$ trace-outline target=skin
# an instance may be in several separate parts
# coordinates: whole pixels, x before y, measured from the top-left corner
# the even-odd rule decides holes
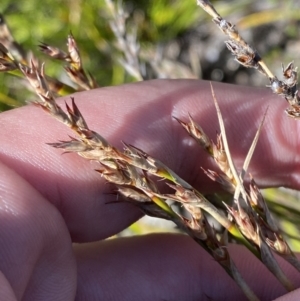
[[[67,140],[71,131],[36,107],[30,105],[0,114],[0,279],[0,300],[12,301],[19,300],[81,300],[171,300],[244,300],[244,296],[237,286],[216,262],[187,236],[170,234],[156,234],[110,240],[104,239],[124,229],[141,216],[140,210],[128,203],[110,203],[117,198],[109,193],[112,188],[93,170],[99,166],[94,162],[88,162],[75,154],[67,154],[46,144],[60,140]],[[206,155],[185,132],[172,116],[187,121],[189,112],[213,140],[219,128],[208,82],[192,80],[157,80],[78,93],[74,95],[77,104],[90,127],[108,139],[111,144],[121,148],[123,140],[140,148],[162,161],[199,190],[209,192],[219,188],[204,175],[200,167],[217,169]],[[233,86],[214,83],[214,88],[224,117],[230,148],[237,167],[241,166],[265,110],[269,106],[267,117],[249,171],[261,187],[284,186],[299,189],[299,123],[287,117],[283,112],[287,103],[266,89]],[[300,290],[288,294],[272,275],[244,247],[230,246],[230,252],[242,275],[261,300],[299,300]],[[284,270],[296,287],[300,287],[300,276],[285,262],[279,260]],[[67,97],[59,103],[71,99]]]

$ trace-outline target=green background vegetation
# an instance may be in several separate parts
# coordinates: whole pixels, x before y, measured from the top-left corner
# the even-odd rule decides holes
[[[109,14],[104,1],[93,0],[85,1],[80,0],[42,1],[33,0],[21,1],[2,0],[0,4],[0,10],[3,14],[17,42],[21,44],[27,51],[31,50],[42,61],[46,61],[46,74],[62,79],[64,76],[59,62],[51,61],[44,55],[38,51],[37,45],[41,42],[66,49],[66,38],[71,30],[80,48],[85,68],[96,78],[100,86],[115,85],[134,80],[126,74],[117,59],[120,55],[114,45],[114,37],[108,24]],[[129,29],[133,22],[138,26],[138,39],[143,50],[158,45],[165,45],[174,41],[184,41],[190,37],[196,39],[191,33],[206,31],[205,35],[215,35],[222,42],[224,38],[213,25],[209,16],[196,6],[196,0],[159,0],[155,1],[135,0],[127,0],[122,2],[130,14],[128,25]],[[281,23],[283,19],[288,20],[282,29],[292,39],[296,39],[298,34],[297,25],[300,18],[300,8],[296,1],[282,1],[276,0],[262,1],[241,0],[239,1],[212,1],[218,10],[224,17],[237,23],[239,28],[243,31],[254,30],[260,26]],[[14,105],[24,102],[28,96],[24,91],[24,87],[11,76],[0,74],[0,102],[4,110],[3,103]],[[265,60],[275,62],[280,67],[280,57],[286,65],[292,58],[285,58],[284,48],[280,44],[264,51]],[[210,72],[204,72],[198,76],[207,79],[211,79]],[[205,43],[206,36],[200,34],[199,43]],[[223,81],[233,82],[228,77],[223,79]],[[180,49],[180,56],[184,50]],[[179,44],[183,49],[185,45]]]

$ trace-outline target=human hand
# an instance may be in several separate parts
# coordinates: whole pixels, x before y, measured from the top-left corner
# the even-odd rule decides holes
[[[234,282],[210,256],[187,236],[170,234],[158,234],[109,240],[104,239],[124,229],[141,216],[138,209],[128,203],[111,203],[116,197],[108,193],[110,188],[94,169],[98,164],[86,161],[75,154],[61,155],[61,151],[51,147],[45,143],[67,139],[70,130],[32,105],[0,114],[0,165],[0,300],[10,301],[14,300],[139,300],[243,300],[244,296]],[[186,120],[189,112],[210,137],[214,139],[218,124],[209,83],[200,81],[182,80],[176,81],[158,80],[110,88],[106,88],[75,94],[75,100],[90,127],[108,139],[111,144],[122,149],[122,140],[134,145],[159,159],[199,190],[210,191],[217,188],[203,173],[199,167],[215,169],[208,157],[192,140],[171,116]],[[230,149],[237,165],[241,166],[267,105],[270,106],[259,142],[249,169],[259,185],[264,187],[281,185],[299,189],[299,144],[298,134],[299,122],[290,119],[283,113],[286,103],[266,90],[232,86],[214,83],[214,88],[225,120]],[[242,247],[230,245],[230,253],[245,279],[261,300],[271,300],[286,293],[267,269]],[[283,268],[296,285],[300,286],[300,277],[289,265],[282,263]],[[299,300],[300,291],[296,291],[279,300]]]

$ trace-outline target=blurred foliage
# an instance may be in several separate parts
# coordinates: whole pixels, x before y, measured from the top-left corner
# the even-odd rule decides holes
[[[114,38],[108,23],[109,16],[106,8],[105,1],[89,0],[91,1],[71,0],[51,1],[47,0],[42,2],[36,0],[20,1],[3,0],[0,4],[0,9],[16,41],[22,45],[26,51],[31,50],[42,61],[46,60],[46,73],[63,80],[67,80],[64,76],[59,62],[50,61],[38,51],[37,46],[41,41],[66,50],[66,37],[71,31],[79,45],[85,69],[95,76],[98,83],[102,86],[121,84],[132,80],[125,73],[116,58],[118,54],[112,45]],[[155,44],[164,40],[169,40],[176,37],[181,32],[194,25],[201,10],[196,10],[194,1],[174,1],[167,0],[154,2],[138,1],[126,1],[124,5],[132,15],[132,21],[140,25],[138,35],[140,43],[148,43]],[[18,103],[15,99],[23,102],[29,95],[20,91],[24,88],[11,76],[0,74],[0,102],[14,106]],[[6,108],[1,105],[2,110]]]
[[[282,229],[286,239],[292,249],[297,252],[300,252],[300,233],[299,229],[300,219],[300,206],[299,199],[300,195],[299,192],[290,190],[290,189],[281,188],[279,189],[271,188],[264,190],[263,194],[273,215],[279,223],[280,228]]]
[[[35,0],[23,1],[4,1],[0,2],[0,10],[3,14],[10,29],[16,41],[22,45],[26,51],[32,50],[38,58],[42,61],[46,60],[46,71],[49,75],[65,80],[62,70],[61,63],[55,61],[51,61],[38,51],[37,46],[41,41],[61,48],[66,50],[66,39],[71,30],[76,39],[80,48],[82,58],[85,64],[86,69],[95,75],[98,81],[103,85],[110,85],[112,76],[112,63],[108,45],[108,41],[112,38],[108,25],[99,15],[104,8],[104,2],[102,1],[70,1],[66,0],[60,1],[50,1],[48,0],[41,2]],[[24,89],[15,78],[1,74],[1,93],[8,95],[13,98],[24,101],[29,95],[19,91]]]
[[[63,81],[68,81],[59,62],[51,61],[37,50],[37,46],[41,41],[66,50],[66,37],[71,31],[76,39],[80,49],[85,68],[89,72],[94,75],[100,86],[116,85],[133,80],[124,71],[118,62],[118,52],[114,46],[114,38],[108,23],[109,15],[104,1],[65,0],[55,1],[46,0],[42,2],[35,0],[20,1],[2,0],[0,4],[0,10],[3,14],[17,42],[21,44],[26,51],[32,50],[40,61],[46,61],[46,73]],[[156,1],[136,0],[125,0],[123,4],[131,16],[128,21],[129,25],[133,23],[138,26],[138,39],[142,47],[146,48],[150,45],[163,45],[173,40],[178,39],[201,24],[210,24],[209,18],[202,10],[197,8],[195,0],[182,1],[178,0],[160,0]],[[238,16],[239,24],[244,28],[258,26],[262,21],[267,22],[278,21],[278,12],[284,7],[280,0],[263,1],[270,7],[259,12],[255,11],[258,1],[242,0],[240,1],[212,1],[223,16],[228,17]],[[0,109],[3,110],[24,102],[31,95],[24,93],[24,88],[17,79],[11,76],[0,74]],[[288,16],[294,20],[299,20],[300,16],[294,8],[295,1],[285,1],[284,8]]]

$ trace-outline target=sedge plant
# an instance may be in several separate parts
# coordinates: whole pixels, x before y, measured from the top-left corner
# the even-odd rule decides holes
[[[220,130],[215,142],[208,136],[197,122],[189,115],[185,121],[173,116],[183,128],[216,163],[216,171],[204,170],[205,174],[214,181],[219,183],[230,196],[230,201],[221,201],[216,205],[202,193],[188,183],[162,162],[137,147],[124,142],[124,149],[115,148],[105,137],[90,128],[76,103],[76,99],[72,98],[64,110],[56,101],[57,97],[75,91],[89,90],[100,86],[95,79],[84,67],[75,38],[70,34],[67,39],[67,49],[63,50],[45,43],[40,44],[40,50],[53,59],[61,61],[70,80],[70,84],[65,84],[58,80],[47,76],[45,72],[45,65],[39,63],[33,55],[28,59],[19,45],[14,40],[6,24],[1,23],[3,34],[0,40],[0,70],[24,77],[38,97],[33,103],[40,107],[54,118],[73,130],[75,136],[68,140],[48,143],[50,146],[61,149],[65,152],[73,152],[86,159],[98,162],[97,172],[108,182],[113,184],[121,200],[136,205],[144,214],[172,221],[179,229],[187,234],[213,257],[236,282],[249,300],[259,300],[246,282],[232,259],[227,247],[229,241],[241,244],[248,248],[256,258],[262,262],[284,287],[288,292],[296,288],[279,265],[274,254],[280,256],[300,272],[300,263],[287,242],[253,177],[247,173],[264,121],[265,115],[261,117],[261,122],[241,169],[237,168],[230,152],[222,113],[218,103],[222,100],[216,98],[212,83],[210,89],[218,118]],[[271,90],[285,99],[289,105],[286,111],[288,118],[300,119],[300,100],[297,88],[297,69],[292,62],[282,69],[282,79],[278,79],[269,69],[256,50],[243,39],[234,25],[224,19],[208,0],[198,0],[197,4],[209,14],[217,26],[227,37],[226,45],[239,63],[248,68],[255,68],[268,78]],[[126,28],[126,14],[121,5],[110,0],[105,0],[111,17],[109,24],[116,37],[116,42],[121,55],[119,61],[128,73],[137,80],[145,80],[149,78],[136,36],[135,32],[127,33]],[[172,193],[162,193],[160,187],[162,182],[172,190]],[[217,230],[210,221],[214,219],[221,226]],[[156,72],[156,77],[160,77],[159,71],[152,66],[152,74]],[[179,205],[180,210],[176,210],[174,203]],[[246,177],[250,177],[250,182],[245,181]]]

